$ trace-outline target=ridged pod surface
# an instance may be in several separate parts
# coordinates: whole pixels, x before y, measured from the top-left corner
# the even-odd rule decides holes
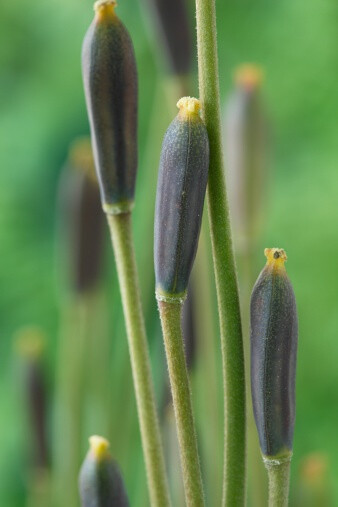
[[[100,185],[101,197],[104,209],[109,213],[116,213],[129,210],[133,202],[137,164],[137,70],[132,42],[126,29],[115,13],[115,0],[104,0],[95,3],[95,17],[86,34],[83,45],[82,54],[82,61],[83,77],[86,101],[91,130],[94,157]]]
[[[90,444],[90,449],[82,465],[79,478],[79,487],[82,507],[128,507],[129,503],[120,471],[116,463],[111,457],[108,451],[109,443],[104,438],[97,436],[93,436],[89,438]]]
[[[251,300],[251,385],[254,414],[258,431],[261,449],[263,456],[278,459],[289,458],[292,454],[295,413],[295,381],[298,329],[297,313],[294,292],[286,272],[284,265],[286,258],[284,250],[276,248],[265,249],[267,262],[254,287]]]
[[[179,113],[170,125],[165,135],[163,142],[159,170],[155,215],[155,243],[154,247],[155,261],[156,291],[158,299],[183,298],[187,288],[189,278],[196,252],[201,224],[204,200],[208,175],[209,159],[209,145],[207,131],[199,115],[199,100],[186,97],[178,101]]]

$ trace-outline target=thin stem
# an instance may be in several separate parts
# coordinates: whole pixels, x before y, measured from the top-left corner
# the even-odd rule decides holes
[[[56,382],[56,400],[54,426],[53,466],[53,495],[55,505],[68,505],[72,507],[76,506],[78,502],[77,478],[81,462],[81,447],[83,431],[83,391],[85,356],[86,347],[88,339],[87,330],[90,311],[90,297],[85,293],[81,293],[74,298],[64,310],[62,321],[63,328],[60,335],[58,368]]]
[[[246,482],[246,437],[245,378],[243,344],[239,300],[236,271],[232,243],[226,189],[221,137],[220,104],[217,51],[215,0],[196,0],[199,77],[200,98],[202,103],[203,118],[209,135],[210,151],[210,159],[208,189],[207,193],[210,228],[219,314],[224,383],[225,427],[225,458],[223,492],[223,505],[240,506],[245,504]]]
[[[204,505],[203,487],[198,454],[197,441],[192,409],[190,389],[186,364],[184,353],[181,323],[182,303],[170,303],[159,301],[159,307],[168,366],[173,400],[179,444],[182,470],[186,501],[188,507],[200,507]]]
[[[266,467],[268,472],[269,482],[269,507],[287,507],[288,505],[289,488],[290,474],[290,461],[288,461],[277,465],[266,463]]]
[[[116,262],[126,326],[134,385],[144,454],[148,481],[151,505],[157,507],[170,506],[168,487],[165,472],[163,454],[158,422],[155,406],[154,395],[151,375],[149,353],[141,305],[132,235],[131,216],[129,212],[116,215],[107,215]]]

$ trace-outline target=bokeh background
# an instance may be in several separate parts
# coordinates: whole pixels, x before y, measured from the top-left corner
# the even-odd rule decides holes
[[[234,87],[233,72],[243,62],[257,63],[265,75],[260,92],[269,122],[267,185],[262,194],[264,217],[252,256],[255,278],[264,263],[264,246],[285,247],[289,258],[287,268],[296,293],[300,322],[297,382],[297,412],[292,471],[291,496],[292,505],[338,505],[338,377],[337,368],[338,346],[338,204],[338,88],[338,4],[333,0],[286,0],[277,3],[265,0],[217,1],[220,84],[223,105]],[[89,133],[82,86],[80,60],[82,38],[92,18],[91,0],[60,0],[25,2],[14,0],[0,3],[0,403],[0,506],[40,505],[33,500],[34,436],[28,410],[25,371],[29,358],[15,345],[18,331],[26,325],[38,326],[46,336],[42,361],[46,391],[46,428],[49,468],[54,449],[62,448],[63,432],[58,429],[55,404],[60,383],[60,342],[81,332],[77,297],[72,294],[63,257],[63,224],[57,205],[61,177],[72,141]],[[139,73],[139,165],[134,223],[137,258],[157,394],[166,445],[172,450],[173,429],[169,407],[163,409],[166,371],[157,311],[153,295],[152,226],[158,160],[163,135],[174,114],[179,91],[154,26],[150,2],[121,0],[117,11],[133,38]],[[105,252],[100,279],[85,302],[87,339],[106,352],[84,367],[86,380],[96,377],[106,389],[101,408],[95,394],[90,395],[87,381],[81,419],[81,457],[85,456],[88,435],[103,432],[111,442],[111,451],[121,466],[132,506],[148,505],[124,327],[113,258],[106,233]],[[196,297],[209,300],[209,335],[203,335],[197,345],[197,361],[192,374],[193,395],[209,506],[218,504],[220,491],[221,441],[221,408],[220,357],[212,272],[209,265],[205,272],[210,285],[210,293],[197,281],[194,286]],[[193,54],[190,94],[197,94],[194,15],[194,4],[187,1]],[[168,458],[172,466],[172,482],[176,484],[178,464],[176,456]],[[206,227],[199,261],[209,255]],[[101,376],[103,356],[109,366]],[[211,398],[215,410],[207,410]],[[310,489],[316,486],[319,496]]]

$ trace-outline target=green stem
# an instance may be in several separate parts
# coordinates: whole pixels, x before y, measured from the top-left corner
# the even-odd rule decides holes
[[[126,326],[134,385],[140,426],[143,450],[145,458],[151,505],[158,507],[170,506],[168,487],[165,472],[163,454],[158,422],[155,406],[154,396],[151,375],[149,355],[139,290],[132,235],[131,212],[114,215],[107,215],[115,256],[121,294]]]
[[[60,334],[59,357],[56,384],[53,456],[53,495],[55,505],[66,505],[70,507],[76,507],[78,503],[78,494],[77,481],[82,455],[83,417],[83,391],[85,356],[88,339],[87,333],[90,302],[89,294],[81,293],[74,297],[65,308],[62,318],[63,329]]]
[[[186,364],[184,353],[181,324],[182,304],[178,302],[177,303],[158,301],[169,373],[173,400],[180,451],[182,471],[187,507],[200,507],[204,505],[204,498],[202,480],[199,460],[195,427],[192,410],[190,389]]]
[[[268,472],[269,482],[269,507],[287,507],[288,505],[289,486],[290,474],[290,460],[287,461],[280,464],[271,464],[267,462],[265,464]]]
[[[210,153],[209,177],[207,195],[210,227],[220,324],[224,382],[225,428],[225,458],[223,492],[223,504],[233,507],[244,505],[246,490],[246,439],[245,378],[243,344],[239,300],[236,270],[232,246],[230,224],[227,199],[221,137],[220,102],[217,51],[215,0],[196,0],[199,79],[200,97],[202,104],[203,118],[209,135]]]

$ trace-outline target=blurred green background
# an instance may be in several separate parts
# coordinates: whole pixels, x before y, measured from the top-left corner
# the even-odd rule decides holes
[[[332,0],[286,0],[277,3],[265,0],[217,1],[217,13],[221,95],[224,103],[233,86],[232,74],[235,67],[244,62],[256,62],[264,69],[265,79],[262,91],[272,127],[272,145],[269,162],[269,186],[265,206],[265,227],[256,252],[257,273],[264,262],[263,249],[266,245],[286,248],[289,259],[287,269],[294,286],[299,310],[299,344],[297,382],[297,412],[292,473],[291,499],[296,505],[303,459],[311,453],[319,453],[328,465],[327,473],[332,505],[338,505],[338,388],[337,358],[338,354],[338,262],[338,201],[338,95],[337,91],[338,61],[338,3]],[[92,18],[92,1],[60,0],[25,2],[14,0],[0,3],[0,323],[0,506],[26,506],[28,473],[32,445],[23,396],[19,362],[13,346],[13,337],[19,328],[28,324],[40,325],[48,337],[45,364],[48,392],[48,427],[52,427],[57,352],[64,296],[56,255],[58,243],[56,209],[58,180],[73,138],[89,134],[81,80],[80,55],[83,36]],[[165,370],[161,336],[153,293],[152,226],[157,167],[162,137],[175,112],[176,97],[157,42],[147,4],[136,0],[121,0],[117,13],[127,26],[134,43],[139,72],[139,168],[134,222],[136,245],[154,372],[159,399]],[[115,422],[111,428],[112,451],[122,467],[132,506],[147,505],[145,482],[125,338],[112,252],[107,248],[104,273],[99,291],[108,311],[107,325],[111,338],[111,396],[110,417]],[[208,381],[201,371],[193,385],[208,391]],[[209,428],[206,418],[197,411],[197,423],[205,432]],[[191,28],[194,35],[194,6],[190,1]],[[199,391],[193,393],[196,406],[200,408]],[[95,431],[88,422],[88,433]]]

